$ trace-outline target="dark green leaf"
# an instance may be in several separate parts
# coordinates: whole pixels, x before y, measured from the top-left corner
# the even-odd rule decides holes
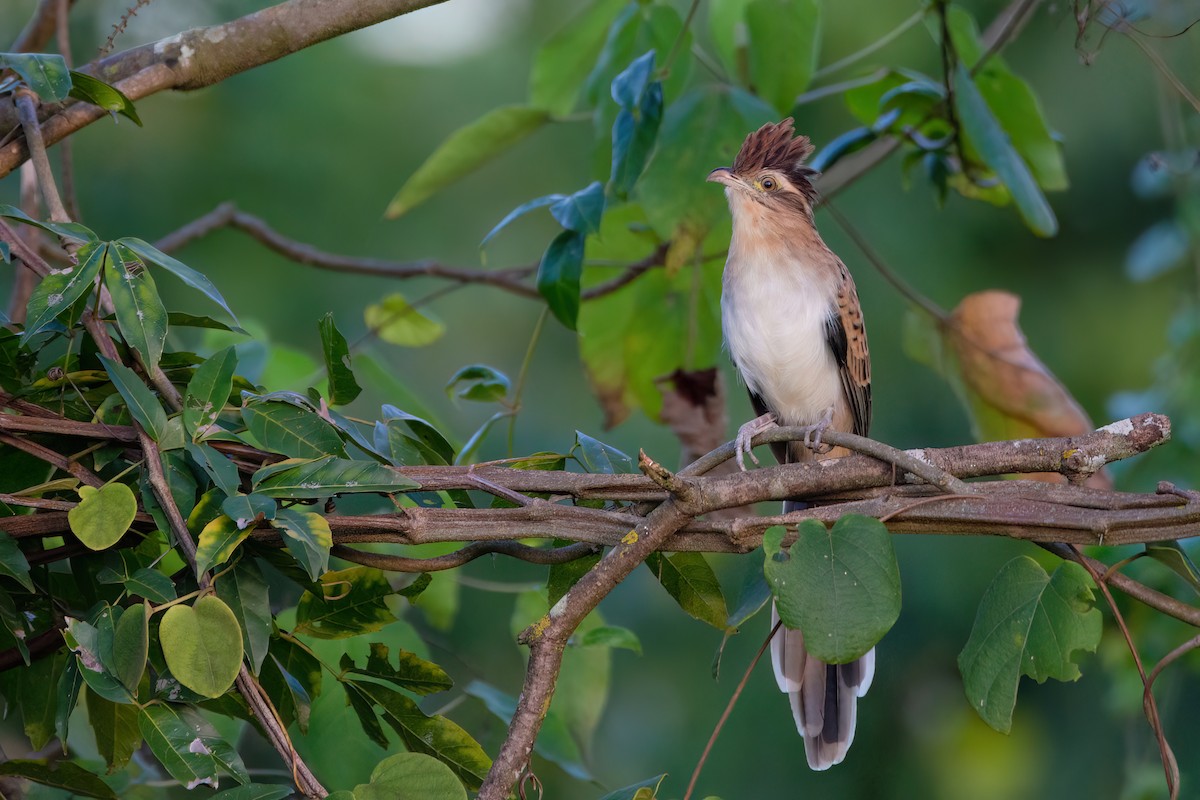
[[[148,622],[148,609],[146,603],[138,603],[127,608],[116,623],[114,632],[112,673],[132,694],[136,694],[145,670],[148,654],[149,639]]]
[[[441,667],[404,650],[397,650],[397,666],[392,666],[389,648],[381,642],[372,642],[366,666],[362,668],[354,667],[352,660],[348,666],[344,656],[343,667],[348,673],[379,679],[421,695],[444,691],[452,688],[453,682]]]
[[[991,168],[1009,190],[1027,226],[1039,236],[1053,236],[1057,231],[1057,219],[1030,172],[1029,167],[1013,147],[1008,135],[1001,127],[965,66],[959,62],[955,75],[955,106],[964,132],[986,165]]]
[[[663,112],[663,92],[661,83],[654,82],[644,89],[637,98],[636,104],[620,109],[612,127],[612,150],[609,189],[616,197],[623,198],[627,196],[643,173],[646,164],[657,140]]]
[[[566,230],[574,231],[585,236],[598,231],[605,205],[604,188],[599,182],[593,182],[583,189],[561,199],[550,207],[551,214]]]
[[[257,675],[268,650],[272,624],[272,619],[268,586],[259,566],[252,558],[244,558],[232,569],[215,582],[216,593],[232,610],[242,632],[244,651],[247,655],[252,671]]]
[[[484,248],[495,236],[515,220],[534,210],[562,202],[566,196],[561,194],[551,194],[536,198],[520,205],[511,211],[496,225],[490,230],[480,243],[480,249]]]
[[[547,593],[549,606],[553,606],[599,561],[601,554],[597,552],[591,555],[560,564],[550,565],[547,581]],[[557,539],[553,541],[556,548],[570,544],[569,540]]]
[[[536,53],[530,79],[530,105],[547,109],[552,115],[563,116],[574,110],[580,91],[602,48],[608,28],[616,14],[626,5],[627,0],[600,0],[590,4],[544,44]]]
[[[598,59],[586,83],[587,101],[591,106],[599,106],[610,91],[612,80],[636,58],[652,50],[665,58],[677,45],[681,54],[687,54],[691,48],[691,33],[683,28],[683,20],[676,9],[667,5],[630,2],[613,21]],[[664,85],[665,95],[674,99],[683,88],[688,80],[692,60],[685,55],[674,62]]]
[[[4,531],[0,531],[0,575],[7,576],[14,579],[31,592],[35,590],[30,574],[30,569],[27,559],[15,540]]]
[[[434,194],[480,166],[537,130],[550,119],[549,113],[543,109],[520,106],[506,106],[492,110],[479,119],[451,134],[402,186],[387,208],[384,216],[394,219],[404,214]]]
[[[110,772],[121,769],[127,764],[142,742],[142,737],[138,723],[139,711],[137,705],[116,703],[104,698],[89,689],[85,698],[88,720],[93,730],[98,751],[105,760]]]
[[[511,382],[505,374],[489,366],[478,364],[461,367],[450,379],[445,388],[447,395],[473,401],[484,402],[496,402],[504,400],[511,388]]]
[[[192,439],[198,441],[213,431],[218,417],[228,402],[233,388],[233,379],[237,364],[237,355],[234,347],[230,346],[212,355],[197,368],[188,384],[184,399],[183,422],[185,429]]]
[[[588,473],[616,474],[632,474],[638,471],[632,458],[615,448],[576,430],[576,443],[572,450],[572,454]]]
[[[342,684],[348,703],[354,711],[363,731],[370,740],[385,750],[390,748],[390,743],[374,709],[374,703],[351,682],[343,682]]]
[[[85,73],[71,70],[70,74],[71,82],[70,96],[100,107],[112,113],[118,113],[128,118],[141,128],[142,124],[132,101],[118,89]]]
[[[12,669],[0,675],[0,695],[5,696],[8,716],[14,716],[19,709],[24,731],[29,740],[30,747],[35,750],[42,750],[55,736],[59,696],[58,689],[66,664],[75,660],[66,654],[56,654],[32,662],[23,668]]]
[[[64,100],[69,96],[72,85],[71,75],[64,57],[56,54],[34,53],[0,53],[0,68],[9,68],[19,74],[29,88],[33,90],[45,104]]]
[[[72,761],[58,760],[53,761],[24,759],[12,759],[0,763],[0,776],[14,776],[65,791],[75,796],[113,800],[117,799],[116,793],[97,776]]]
[[[237,319],[218,290],[206,276],[174,258],[162,252],[143,240],[131,236],[116,241],[128,247],[140,256],[148,263],[165,269],[174,274],[189,286],[202,292],[211,300],[221,306],[234,320],[236,327]],[[234,328],[241,333],[240,328]]]
[[[379,303],[368,305],[364,311],[364,321],[368,329],[384,341],[406,347],[421,347],[432,343],[440,338],[446,329],[442,322],[410,305],[406,298],[400,293],[391,293]]]
[[[234,328],[227,324],[207,316],[198,315],[177,311],[168,311],[168,324],[173,327],[191,327],[224,331],[234,331]]]
[[[631,650],[639,655],[642,655],[642,647],[639,639],[634,632],[626,628],[618,626],[600,626],[591,629],[579,637],[577,644],[582,647],[605,647]]]
[[[457,724],[442,716],[426,716],[411,699],[397,691],[371,682],[348,681],[347,685],[379,706],[382,718],[393,728],[410,751],[429,755],[446,764],[470,790],[478,789],[491,766],[491,760],[476,741]]]
[[[322,348],[329,384],[329,401],[331,405],[343,405],[353,401],[361,392],[361,388],[358,384],[351,369],[351,362],[348,343],[335,324],[332,313],[328,313],[320,320],[319,327],[322,343]]]
[[[300,499],[329,497],[337,494],[370,492],[377,493],[391,493],[419,488],[418,484],[395,470],[376,463],[335,458],[331,456],[311,461],[292,459],[259,470],[253,477],[256,492],[270,497]]]
[[[269,520],[273,519],[276,513],[276,503],[273,499],[260,494],[253,494],[247,495],[237,494],[226,498],[221,507],[224,514],[233,519],[239,530],[250,526],[260,519]]]
[[[166,603],[176,598],[175,586],[168,577],[157,570],[152,568],[143,568],[134,572],[124,584],[125,590],[132,595],[142,597],[154,603]]]
[[[253,783],[237,787],[219,792],[211,796],[208,800],[284,800],[293,796],[293,788],[289,785],[283,785]]]
[[[45,329],[60,316],[71,308],[93,285],[103,263],[108,249],[103,242],[87,242],[80,247],[76,254],[77,263],[68,265],[60,269],[53,269],[41,281],[34,290],[27,305],[26,323],[22,337],[23,342]]]
[[[454,449],[436,427],[427,421],[390,404],[383,404],[382,409],[382,417],[389,425],[401,423],[407,427],[411,433],[417,437],[424,447],[436,454],[440,461],[431,461],[427,463],[436,463],[451,464],[454,459]]]
[[[369,783],[356,786],[354,790],[354,800],[468,800],[462,781],[449,766],[430,756],[420,752],[408,752],[390,756],[379,763],[372,772]]]
[[[1003,566],[982,598],[970,638],[957,659],[969,701],[985,722],[1000,732],[1009,733],[1021,674],[1043,683],[1049,677],[1062,681],[1076,680],[1081,674],[1072,657],[1077,649],[1094,652],[1100,640],[1103,617],[1093,606],[1092,582],[1082,566],[1064,561],[1050,576],[1035,560],[1022,555]]]
[[[756,93],[769,102],[782,114],[790,113],[798,95],[807,88],[816,69],[820,42],[820,7],[815,0],[752,0],[745,8],[745,18],[749,36],[747,49],[750,81]]]
[[[186,687],[206,697],[215,698],[225,693],[233,684],[242,663],[242,634],[234,612],[216,595],[207,595],[196,600],[193,606],[175,605],[166,611],[160,624],[159,638],[167,664],[175,678]]]
[[[562,767],[567,773],[580,780],[593,780],[584,763],[582,753],[556,709],[553,705],[545,714],[540,732],[534,744],[534,752]],[[516,701],[513,697],[482,681],[474,680],[465,689],[466,693],[481,700],[489,710],[506,724],[510,723],[516,708]]]
[[[337,432],[328,422],[312,411],[287,402],[265,401],[247,397],[242,409],[242,415],[249,432],[265,449],[294,458],[320,458],[324,456],[346,456],[341,439]]]
[[[131,489],[123,483],[113,482],[96,489],[90,486],[80,486],[78,490],[81,502],[67,512],[70,529],[80,541],[92,550],[103,550],[115,544],[129,529],[137,513],[137,502]]]
[[[282,533],[288,549],[314,581],[328,570],[329,551],[333,544],[332,535],[328,522],[319,513],[303,511],[296,508],[284,508],[277,511],[271,525]]]
[[[734,629],[739,627],[759,612],[771,597],[771,591],[764,574],[763,562],[758,553],[749,553],[742,561],[745,569],[740,586],[732,604],[733,608],[726,622],[727,628]]]
[[[1145,550],[1147,555],[1168,567],[1190,584],[1196,591],[1200,593],[1200,572],[1179,542],[1170,541],[1145,544]]]
[[[138,355],[147,370],[153,371],[161,357],[168,328],[167,312],[158,294],[153,278],[143,261],[125,245],[115,241],[107,248],[104,264],[104,281],[112,300],[118,329],[125,341]]]
[[[665,556],[660,553],[653,553],[645,562],[666,590],[689,615],[720,630],[725,629],[728,612],[725,600],[719,582],[703,554],[694,552],[681,552]]]
[[[657,795],[658,788],[666,777],[665,773],[614,791],[603,796],[600,800],[653,800]],[[642,790],[650,790],[649,796],[645,794]]]
[[[165,704],[154,704],[140,710],[139,727],[147,745],[173,778],[189,789],[202,785],[217,788],[219,780],[218,773],[222,770],[231,773],[240,783],[249,783],[249,777],[236,751],[220,737],[216,730],[192,708]]]
[[[94,691],[106,699],[119,703],[134,703],[130,693],[109,670],[109,665],[112,660],[112,641],[114,634],[110,609],[104,609],[95,626],[86,622],[68,617],[64,637],[68,646],[75,654],[82,680]]]
[[[297,606],[295,633],[326,639],[345,638],[379,630],[397,619],[384,601],[393,591],[384,573],[376,569],[364,567],[357,567],[344,570],[326,573],[321,580],[326,597],[319,597],[310,592],[304,592]]]
[[[167,422],[166,413],[154,395],[133,370],[118,362],[99,356],[111,381],[123,398],[130,413],[136,422],[156,441],[160,440],[166,428]]]
[[[810,161],[810,166],[819,172],[824,171],[842,158],[851,154],[866,146],[876,139],[876,133],[869,128],[864,127],[853,129],[842,134],[831,141],[816,154]]]
[[[79,223],[60,223],[39,221],[14,206],[0,204],[0,217],[10,218],[46,231],[61,237],[80,242],[94,242],[103,246],[94,232]]]
[[[788,554],[780,548],[785,533],[781,527],[771,528],[764,537],[765,575],[774,595],[781,620],[789,627],[803,631],[808,652],[826,663],[848,663],[867,653],[892,626],[899,615],[901,602],[900,579],[890,534],[879,520],[861,515],[845,515],[830,530],[817,520],[805,520],[798,528],[797,540]]]
[[[211,479],[222,494],[231,496],[237,494],[240,490],[240,479],[237,468],[233,461],[209,445],[201,443],[187,443],[185,447],[188,454],[192,459]]]
[[[67,661],[59,680],[56,693],[55,732],[61,741],[66,741],[69,733],[69,720],[77,705],[79,693],[84,683],[77,657],[70,656]]]
[[[277,637],[270,640],[270,656],[263,664],[261,682],[286,724],[296,721],[302,731],[308,732],[312,701],[322,692],[322,671],[321,662],[297,642],[287,638]]]

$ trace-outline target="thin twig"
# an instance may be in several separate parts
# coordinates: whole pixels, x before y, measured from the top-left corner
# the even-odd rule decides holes
[[[927,11],[923,6],[903,21],[896,27],[880,38],[861,49],[833,63],[819,69],[813,74],[813,81],[818,80],[852,65],[876,52],[891,43],[917,24],[923,19]]]

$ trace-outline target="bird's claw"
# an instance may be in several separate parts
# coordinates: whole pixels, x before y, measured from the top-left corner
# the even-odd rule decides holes
[[[804,431],[803,444],[806,448],[818,453],[825,453],[832,449],[832,445],[826,446],[822,441],[822,436],[832,423],[833,408],[829,407],[825,411],[821,419],[805,427]]]
[[[740,471],[746,472],[745,458],[748,456],[755,465],[760,464],[759,460],[752,451],[752,440],[754,436],[773,427],[777,424],[773,413],[767,413],[740,426],[735,439],[735,455]]]

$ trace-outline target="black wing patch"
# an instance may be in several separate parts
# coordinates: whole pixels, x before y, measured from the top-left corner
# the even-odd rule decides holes
[[[836,308],[826,319],[825,330],[827,343],[838,366],[844,393],[853,421],[852,433],[866,437],[870,425],[871,409],[871,389],[868,376],[865,381],[856,375],[859,364],[850,362],[864,360],[865,354],[852,353],[843,316]]]

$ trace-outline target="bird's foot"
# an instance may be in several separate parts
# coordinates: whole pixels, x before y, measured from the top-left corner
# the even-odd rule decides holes
[[[747,469],[744,458],[748,455],[755,465],[759,465],[759,461],[752,451],[752,440],[755,435],[778,426],[774,413],[768,412],[740,426],[735,441],[735,455],[740,470],[744,473]]]
[[[825,453],[832,449],[833,445],[825,445],[822,441],[822,437],[825,431],[829,429],[832,422],[833,412],[833,406],[827,408],[820,419],[804,428],[803,446],[817,453]]]

